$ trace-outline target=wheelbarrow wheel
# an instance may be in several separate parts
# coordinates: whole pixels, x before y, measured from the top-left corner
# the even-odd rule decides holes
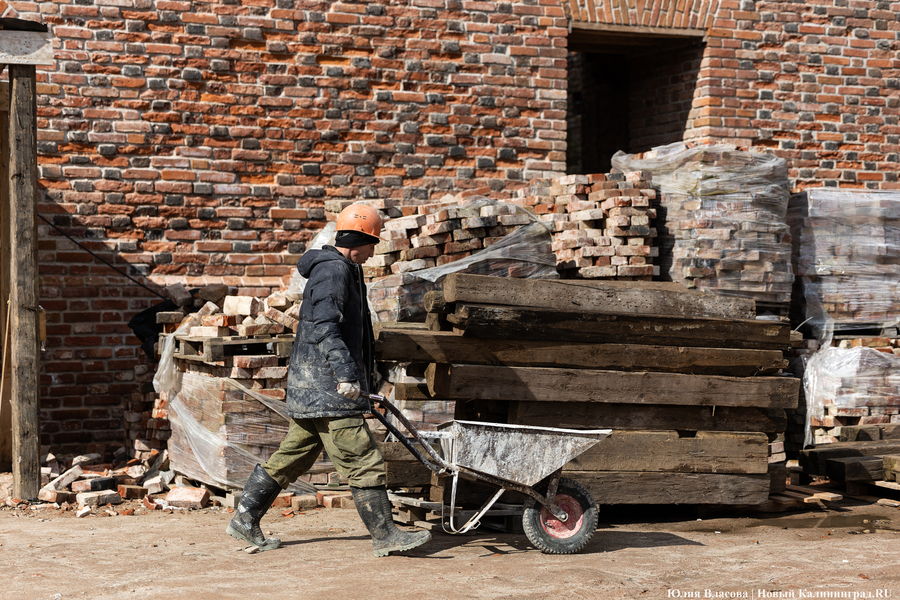
[[[559,520],[541,504],[532,498],[527,499],[524,507],[523,522],[524,532],[531,543],[544,554],[570,554],[580,551],[590,540],[596,528],[598,519],[598,509],[589,491],[582,484],[567,478],[561,478],[553,504],[563,509],[569,517],[565,522]],[[547,490],[544,484],[543,491]]]

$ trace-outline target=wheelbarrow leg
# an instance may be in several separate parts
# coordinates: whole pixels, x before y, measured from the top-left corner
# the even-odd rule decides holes
[[[442,517],[442,527],[446,533],[459,534],[466,533],[480,525],[480,520],[502,495],[507,490],[502,487],[482,506],[476,514],[471,517],[461,529],[457,530],[454,524],[454,519],[456,503],[456,494],[458,475],[454,475],[451,491],[451,502],[449,520],[449,531]]]

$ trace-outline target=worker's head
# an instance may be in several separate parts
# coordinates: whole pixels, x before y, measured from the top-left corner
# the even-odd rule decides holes
[[[374,247],[381,240],[380,235],[383,224],[382,218],[375,209],[361,204],[354,204],[345,208],[339,215],[337,221],[335,247],[349,260],[357,264],[364,264],[374,253]]]

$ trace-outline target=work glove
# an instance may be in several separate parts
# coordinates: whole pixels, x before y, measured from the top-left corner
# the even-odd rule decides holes
[[[350,382],[340,382],[336,392],[354,401],[359,398],[361,391],[360,385],[358,381],[354,381]]]

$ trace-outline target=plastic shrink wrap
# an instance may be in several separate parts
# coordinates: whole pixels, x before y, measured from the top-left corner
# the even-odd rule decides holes
[[[865,347],[851,348],[825,347],[813,355],[808,361],[804,375],[804,389],[807,401],[807,416],[809,423],[807,430],[807,443],[837,442],[836,436],[841,426],[887,423],[900,423],[900,356]]]
[[[731,145],[709,145],[690,148],[679,142],[639,155],[629,155],[619,152],[612,159],[613,167],[623,171],[647,171],[652,173],[654,185],[661,191],[661,204],[656,224],[660,249],[659,264],[663,272],[668,271],[672,280],[691,288],[705,289],[717,294],[750,298],[762,303],[789,304],[793,279],[790,234],[786,219],[790,190],[786,162],[772,155],[740,151]]]
[[[286,410],[283,388],[251,389],[257,380],[214,376],[203,373],[178,371],[177,393],[170,393],[168,402],[172,433],[168,445],[170,460],[175,470],[195,480],[226,489],[241,489],[255,466],[266,461],[278,448],[287,431],[289,420]],[[298,493],[314,493],[314,487],[299,479],[287,489]],[[308,473],[334,471],[330,462],[320,461]],[[216,367],[202,367],[211,373]]]
[[[426,315],[423,306],[424,294],[428,291],[441,289],[441,283],[448,274],[457,272],[506,277],[531,278],[557,278],[556,259],[551,247],[551,233],[543,223],[522,207],[477,196],[470,196],[416,207],[417,213],[386,220],[382,234],[386,241],[376,245],[375,255],[362,267],[369,290],[369,304],[376,321],[422,321]],[[335,242],[335,225],[331,221],[311,242],[308,249],[316,249]],[[287,292],[301,294],[306,281],[295,270]]]
[[[900,323],[900,192],[813,188],[792,197],[789,218],[795,238],[795,267],[797,275],[801,278],[806,318],[822,338],[832,331],[843,330],[893,327]]]
[[[447,275],[458,272],[501,277],[530,278],[557,278],[556,258],[551,249],[551,234],[545,225],[522,207],[475,196],[456,203],[442,203],[442,208],[431,214],[441,218],[428,219],[429,215],[416,215],[388,221],[384,228],[394,233],[389,241],[376,247],[376,253],[382,250],[381,256],[405,251],[389,250],[398,247],[408,248],[409,253],[402,257],[412,259],[388,263],[395,273],[369,283],[369,299],[379,321],[420,321],[426,318],[423,303],[425,292],[442,289],[442,282]],[[432,254],[427,258],[413,258],[421,248],[421,255]],[[503,233],[502,237],[488,235]],[[372,261],[378,263],[379,254]],[[409,267],[399,266],[405,262]]]

